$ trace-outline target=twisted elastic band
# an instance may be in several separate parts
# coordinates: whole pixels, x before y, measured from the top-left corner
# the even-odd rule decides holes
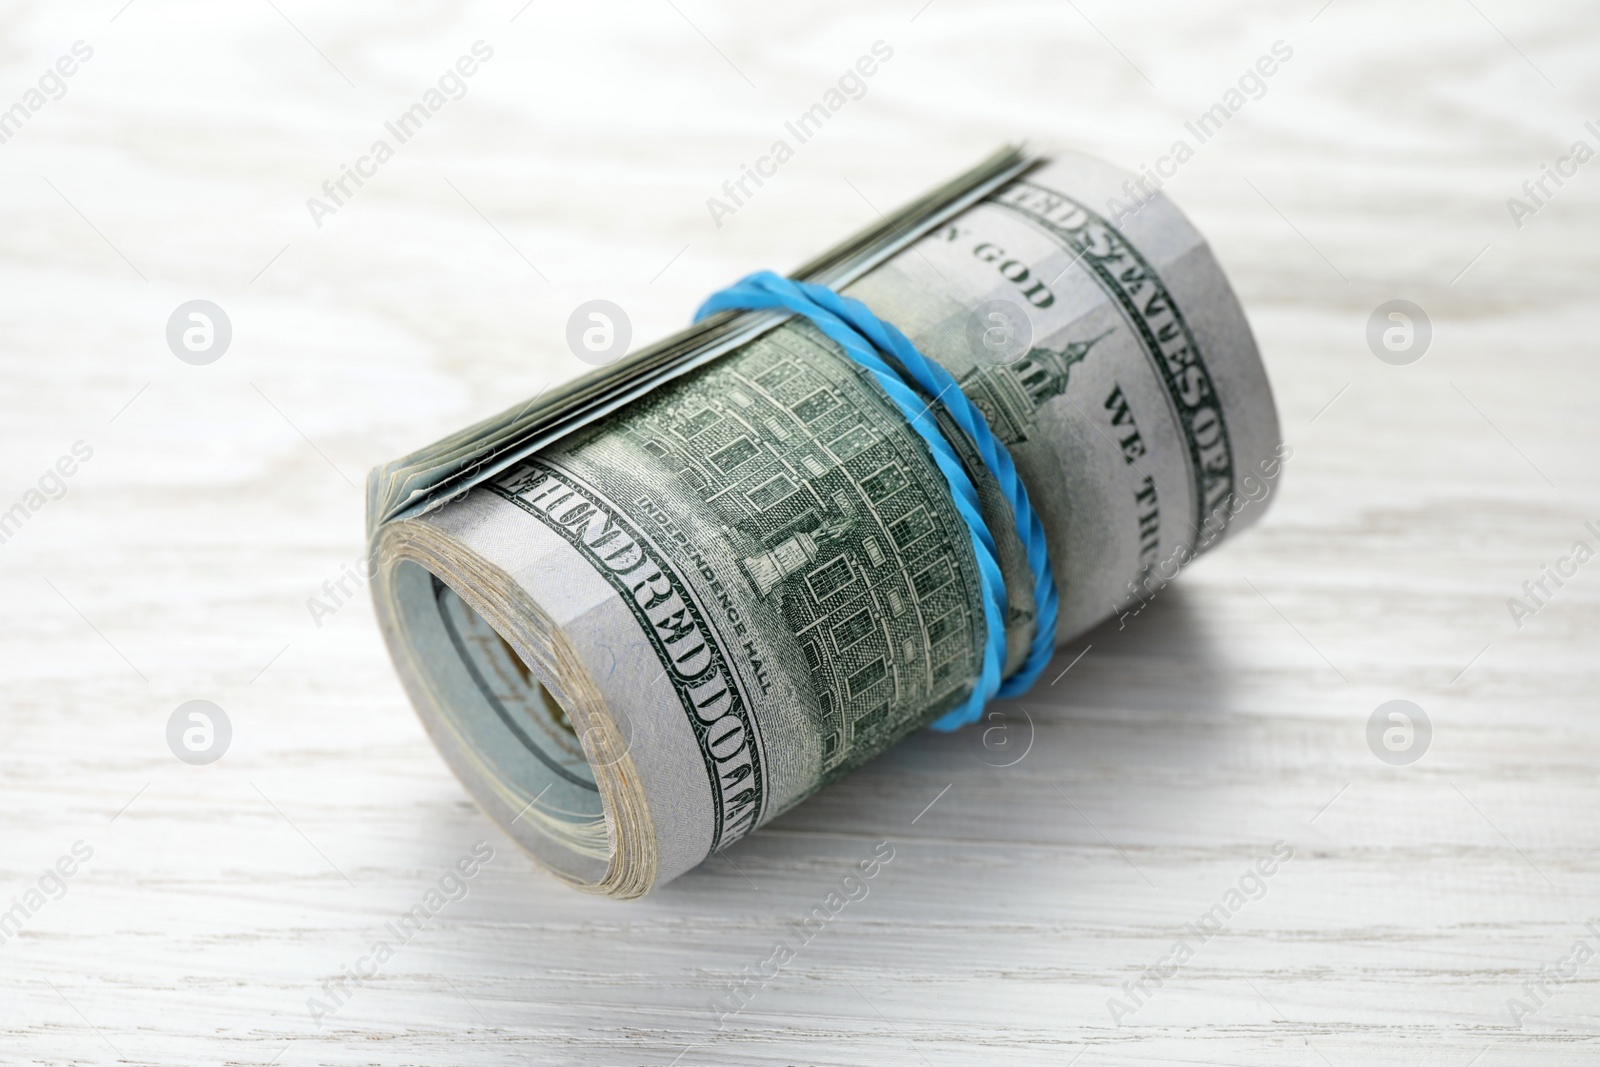
[[[696,321],[721,310],[782,308],[807,318],[870,374],[926,445],[948,484],[956,510],[966,524],[978,566],[987,633],[980,675],[968,701],[931,724],[938,730],[952,730],[977,720],[991,697],[1019,695],[1031,687],[1053,654],[1059,604],[1043,529],[1007,449],[994,435],[982,413],[963,393],[946,369],[923,356],[899,329],[875,316],[864,304],[821,285],[798,282],[762,270],[710,296],[696,312]],[[937,402],[970,440],[1008,502],[1034,578],[1035,630],[1027,660],[1003,683],[1000,672],[1006,658],[1005,618],[1007,598],[993,535],[983,518],[975,485],[928,409]]]

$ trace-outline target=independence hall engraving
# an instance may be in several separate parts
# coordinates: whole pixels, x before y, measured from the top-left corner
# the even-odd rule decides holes
[[[718,515],[753,592],[778,607],[794,638],[792,670],[810,674],[817,694],[825,771],[843,771],[859,741],[876,751],[888,735],[901,736],[963,700],[976,673],[985,628],[967,530],[949,500],[949,488],[902,415],[809,324],[791,322],[696,376],[629,428],[636,442],[661,460]]]

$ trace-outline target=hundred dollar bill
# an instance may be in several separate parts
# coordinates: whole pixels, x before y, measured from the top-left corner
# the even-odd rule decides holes
[[[516,409],[374,473],[369,494],[379,619],[403,683],[442,754],[479,804],[523,847],[576,887],[634,898],[687,870],[966,700],[979,673],[985,633],[979,578],[967,531],[926,448],[878,387],[810,323],[769,313],[723,313],[536,410]],[[1271,392],[1245,317],[1204,239],[1162,195],[1114,225],[1104,212],[1129,176],[1095,159],[1065,152],[1047,159],[1004,153],[800,271],[862,301],[949,370],[1011,452],[1045,527],[1061,603],[1058,645],[1143,596],[1188,560],[1257,518],[1283,458]],[[979,460],[968,463],[997,539],[1008,597],[1008,670],[1017,667],[1034,630],[1031,578],[1007,509]],[[971,450],[957,429],[945,426],[958,452]]]

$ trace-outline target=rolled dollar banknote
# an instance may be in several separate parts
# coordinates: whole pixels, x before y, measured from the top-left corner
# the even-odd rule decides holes
[[[378,617],[399,673],[432,738],[475,800],[523,847],[575,887],[634,898],[684,872],[969,698],[985,646],[984,608],[972,542],[925,444],[870,377],[807,319],[768,313],[723,313],[532,409],[518,408],[373,473],[369,495]],[[1058,645],[1154,591],[1186,562],[1258,517],[1284,457],[1270,388],[1241,308],[1202,237],[1164,196],[1143,196],[1130,208],[1126,173],[1084,155],[1027,156],[1013,150],[945,186],[799,272],[861,301],[951,373],[1010,453],[1044,528],[1060,603]],[[1037,622],[1027,562],[992,478],[948,425],[992,521],[1006,595],[1006,671],[1016,671]]]

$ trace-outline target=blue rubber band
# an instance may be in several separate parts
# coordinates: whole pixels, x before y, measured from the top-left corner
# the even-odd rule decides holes
[[[799,282],[762,270],[710,296],[697,311],[695,322],[721,310],[782,308],[805,317],[839,345],[852,360],[867,370],[926,445],[948,484],[956,510],[967,526],[978,566],[987,633],[980,674],[969,700],[932,723],[935,729],[949,731],[978,720],[991,697],[1020,695],[1032,686],[1053,654],[1059,606],[1043,528],[1009,453],[993,433],[981,411],[963,394],[950,372],[924,356],[899,329],[875,316],[864,304],[821,285]],[[1034,578],[1035,630],[1028,657],[1018,670],[1002,681],[1001,672],[1006,656],[1004,625],[1007,603],[994,537],[982,516],[977,491],[961,461],[928,411],[936,401],[971,441],[1010,506]]]

